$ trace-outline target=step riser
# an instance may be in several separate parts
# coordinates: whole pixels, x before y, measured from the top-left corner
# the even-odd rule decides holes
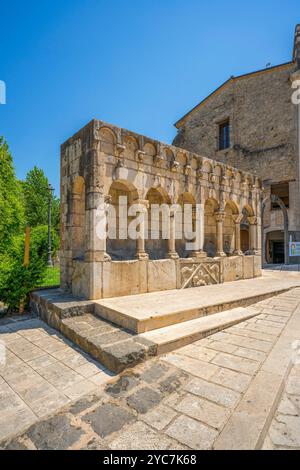
[[[119,373],[126,369],[126,368],[133,367],[139,363],[147,360],[151,357],[145,356],[141,361],[130,361],[125,365],[121,362],[117,358],[98,347],[85,338],[63,323],[61,323],[59,328],[62,333],[87,353],[97,360],[106,368],[115,373]],[[170,341],[163,344],[158,344],[156,348],[156,356],[168,353],[218,332],[244,321],[257,315],[259,313],[249,315],[243,318],[223,323],[214,328],[210,328],[205,331],[196,332],[193,334]]]
[[[160,317],[150,318],[144,320],[138,321],[134,318],[130,318],[121,312],[116,311],[98,304],[95,304],[95,314],[102,318],[114,323],[122,327],[139,334],[195,319],[205,316],[233,309],[239,307],[247,307],[253,305],[254,303],[262,301],[279,294],[289,291],[290,287],[286,289],[282,289],[274,292],[262,294],[226,303],[218,304],[207,307],[177,312]]]
[[[164,344],[159,344],[157,347],[157,355],[162,355],[188,345],[219,332],[224,330],[230,327],[245,321],[250,318],[252,318],[257,315],[251,315],[249,317],[229,322],[225,324],[222,324],[214,328],[199,332],[195,332],[194,334],[171,341]]]

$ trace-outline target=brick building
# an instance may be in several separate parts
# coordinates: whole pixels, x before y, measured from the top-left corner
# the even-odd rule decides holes
[[[257,175],[262,179],[264,187],[263,248],[264,263],[281,263],[285,261],[291,263],[300,263],[300,257],[290,257],[288,251],[290,241],[300,241],[300,155],[299,126],[300,106],[292,103],[295,81],[300,79],[300,24],[295,29],[294,46],[292,60],[286,63],[229,79],[186,114],[175,125],[178,131],[173,143],[177,146]],[[246,219],[242,231],[242,240],[243,250],[247,249],[249,228]]]

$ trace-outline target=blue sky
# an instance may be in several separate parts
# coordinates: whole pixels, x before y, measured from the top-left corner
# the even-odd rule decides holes
[[[234,0],[105,0],[16,0],[12,2],[0,0],[0,79],[7,83],[7,105],[0,105],[0,135],[5,135],[13,154],[18,177],[23,178],[35,164],[43,168],[58,193],[59,187],[59,145],[94,117],[170,143],[175,135],[174,122],[229,77],[262,68],[270,62],[274,65],[291,60],[294,26],[300,21],[299,0],[253,0],[249,2]]]

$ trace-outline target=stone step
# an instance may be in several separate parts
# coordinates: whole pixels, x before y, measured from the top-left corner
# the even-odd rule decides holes
[[[152,343],[156,346],[156,355],[164,354],[211,335],[217,332],[225,329],[236,324],[247,320],[259,314],[259,310],[252,307],[243,308],[241,307],[218,313],[181,323],[144,333],[138,336]]]
[[[139,363],[145,361],[148,357],[156,355],[156,348],[154,344],[143,338],[108,322],[92,314],[88,313],[83,315],[66,318],[62,318],[56,323],[56,327],[69,339],[111,371],[116,373],[120,372],[128,367],[133,367]]]
[[[203,338],[256,315],[260,312],[254,308],[246,308],[239,308],[181,323],[138,335],[127,331],[96,316],[91,314],[62,319],[59,326],[61,332],[111,371],[118,373],[129,367],[133,367],[139,363],[147,360],[148,358],[168,352]]]
[[[271,279],[267,276],[255,279],[230,282],[223,284],[203,286],[185,289],[142,294],[94,301],[95,308],[94,313],[99,316],[138,334],[153,330],[188,321],[204,316],[239,307],[245,307],[283,292],[300,285],[300,278],[298,274],[297,278],[289,278],[285,280],[273,277]]]

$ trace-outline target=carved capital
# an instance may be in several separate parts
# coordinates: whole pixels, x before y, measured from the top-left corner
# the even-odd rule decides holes
[[[224,222],[225,218],[225,213],[223,212],[217,212],[216,214],[215,212],[216,221],[219,222]]]
[[[156,165],[161,165],[164,160],[163,154],[162,156],[159,152],[158,154],[153,157],[154,161]]]
[[[233,214],[232,217],[235,223],[236,224],[240,224],[243,218],[243,214]]]
[[[133,201],[134,206],[135,205],[137,205],[141,206],[141,211],[143,211],[149,209],[150,205],[149,201],[146,199],[137,199]]]
[[[178,162],[175,160],[173,160],[170,165],[171,165],[171,169],[173,172],[177,172],[178,171],[180,166],[179,162]]]
[[[252,217],[248,217],[247,219],[250,225],[256,225],[258,221],[258,218],[255,216],[250,216]]]
[[[116,155],[118,158],[122,158],[124,155],[124,151],[125,153],[126,146],[121,144],[116,144]]]
[[[192,168],[190,164],[187,164],[184,169],[184,172],[185,176],[189,176],[191,174]]]
[[[139,149],[137,149],[135,155],[136,155],[136,159],[142,162],[143,161],[146,154],[145,152]]]

